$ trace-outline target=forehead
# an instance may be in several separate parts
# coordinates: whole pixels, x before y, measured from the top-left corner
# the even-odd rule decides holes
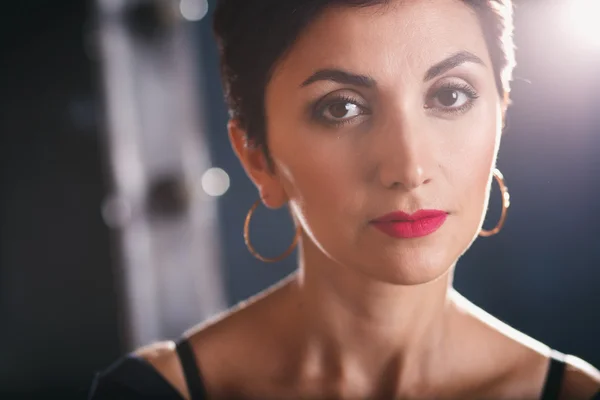
[[[379,81],[385,81],[386,77],[397,76],[400,68],[405,78],[414,74],[421,76],[430,66],[461,50],[467,50],[480,57],[487,65],[491,64],[486,44],[476,12],[462,0],[396,0],[384,5],[365,7],[333,7],[326,10],[305,29],[284,59],[275,70],[274,80],[281,71],[288,79],[305,79],[306,75],[325,67],[339,67],[375,77]]]

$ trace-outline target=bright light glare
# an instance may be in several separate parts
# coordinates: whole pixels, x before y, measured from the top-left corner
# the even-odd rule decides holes
[[[217,197],[221,196],[226,193],[230,186],[230,180],[229,176],[223,169],[217,168],[211,168],[205,172],[202,177],[201,182],[203,190],[210,196]]]
[[[591,46],[600,49],[600,0],[565,0],[566,8],[564,16],[567,24],[567,32],[572,32],[574,40],[578,42],[573,44],[582,45],[585,47]]]
[[[186,20],[191,21],[198,21],[202,19],[206,15],[208,11],[208,4],[207,0],[180,0],[180,11],[182,15]]]

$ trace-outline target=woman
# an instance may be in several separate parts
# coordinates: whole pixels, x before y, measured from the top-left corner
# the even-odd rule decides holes
[[[232,118],[228,126],[231,143],[265,206],[273,209],[288,205],[297,227],[298,271],[281,283],[215,321],[197,328],[178,343],[161,343],[141,349],[97,378],[92,399],[162,396],[175,399],[533,399],[591,399],[600,389],[600,372],[584,361],[558,353],[489,316],[451,289],[455,263],[478,235],[488,236],[500,230],[508,203],[508,194],[503,187],[503,218],[494,231],[481,231],[493,176],[502,184],[501,175],[494,169],[506,110],[513,59],[511,5],[508,0],[221,0],[215,13],[215,30],[220,44],[223,78]],[[253,249],[247,228],[246,241],[253,255],[270,262]]]

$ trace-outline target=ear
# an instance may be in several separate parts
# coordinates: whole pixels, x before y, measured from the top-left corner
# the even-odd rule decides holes
[[[241,163],[247,175],[258,189],[261,200],[266,207],[274,209],[282,207],[287,201],[287,196],[279,179],[276,173],[270,168],[262,148],[253,145],[248,139],[247,133],[244,129],[240,128],[238,121],[231,119],[228,123],[228,133],[231,144],[234,151]]]

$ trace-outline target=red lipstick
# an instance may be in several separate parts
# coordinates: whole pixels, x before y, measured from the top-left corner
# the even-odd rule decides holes
[[[385,215],[372,221],[373,225],[382,232],[394,238],[414,238],[426,236],[431,234],[438,230],[444,223],[448,215],[447,212],[439,210],[420,210],[412,214],[399,211]]]

